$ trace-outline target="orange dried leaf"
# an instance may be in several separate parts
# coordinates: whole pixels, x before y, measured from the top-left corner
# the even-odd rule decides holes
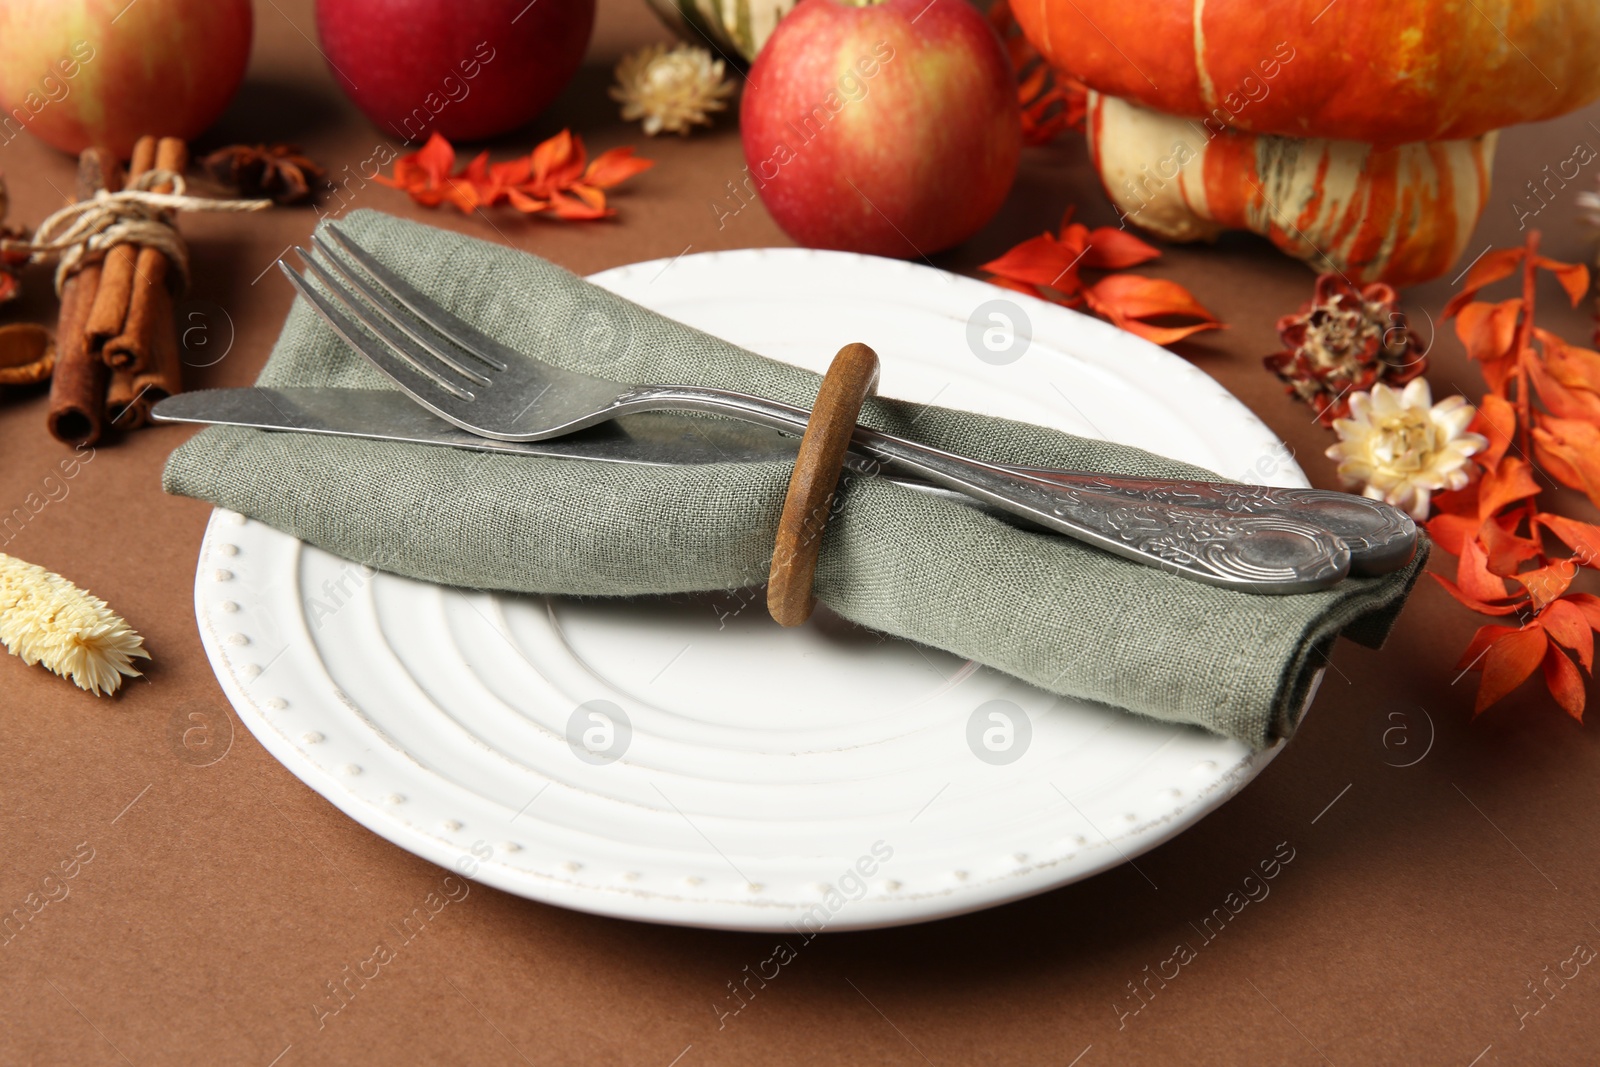
[[[1435,514],[1425,525],[1431,539],[1448,554],[1460,556],[1467,541],[1477,536],[1480,524],[1477,518],[1451,514]]]
[[[1529,627],[1503,635],[1491,644],[1481,661],[1482,676],[1476,698],[1474,714],[1479,714],[1518,687],[1539,667],[1549,645],[1549,640],[1542,628],[1533,622]]]
[[[609,189],[635,175],[653,167],[654,161],[634,156],[634,149],[630,146],[622,146],[603,153],[590,163],[584,173],[583,184],[600,189]]]
[[[1478,514],[1479,482],[1475,480],[1460,490],[1446,491],[1435,494],[1433,498],[1433,510],[1436,514],[1440,513],[1470,517],[1476,520]]]
[[[1540,568],[1513,575],[1514,579],[1526,589],[1535,610],[1540,611],[1567,591],[1577,571],[1577,565],[1569,560],[1561,560]]]
[[[1574,560],[1580,565],[1593,568],[1600,568],[1600,527],[1554,514],[1540,513],[1536,516],[1538,524],[1551,532],[1574,552]]]
[[[1487,556],[1481,543],[1474,538],[1465,544],[1458,560],[1456,580],[1463,592],[1474,600],[1487,603],[1503,600],[1511,596],[1503,578],[1491,572],[1487,566]]]
[[[1570,658],[1555,645],[1551,643],[1545,651],[1542,664],[1546,686],[1559,705],[1574,719],[1581,722],[1586,701],[1586,693],[1582,676]]]
[[[1600,633],[1600,598],[1592,594],[1580,593],[1569,595],[1563,598],[1563,602],[1572,604],[1580,610],[1592,629]]]
[[[1540,466],[1562,483],[1586,493],[1590,500],[1600,507],[1600,428],[1585,421],[1544,417],[1539,419],[1532,432],[1536,459]]]
[[[1568,344],[1559,337],[1541,329],[1535,329],[1534,333],[1541,343],[1544,364],[1552,378],[1569,388],[1600,392],[1600,353]]]
[[[1126,231],[1111,227],[1101,227],[1087,233],[1082,263],[1091,268],[1112,270],[1121,269],[1150,261],[1159,257],[1159,250]]]
[[[1586,672],[1592,671],[1594,647],[1594,633],[1584,612],[1576,605],[1566,599],[1558,599],[1550,604],[1539,616],[1539,621],[1553,640],[1572,650],[1578,656],[1578,662]]]
[[[514,188],[507,192],[509,203],[518,210],[526,214],[535,214],[549,210],[551,205],[548,200],[531,197]]]
[[[1474,302],[1467,305],[1461,310],[1456,321],[1456,333],[1466,348],[1469,358],[1485,362],[1501,359],[1511,355],[1522,304],[1521,298],[1513,298],[1497,304]]]
[[[429,186],[440,186],[446,181],[454,165],[455,151],[448,141],[435,131],[421,149],[397,160],[395,168],[397,182],[404,171],[407,186],[419,180]]]
[[[1468,646],[1456,664],[1456,669],[1465,671],[1477,668],[1480,660],[1491,646],[1503,636],[1517,632],[1519,628],[1494,624],[1485,624],[1476,631]]]
[[[988,18],[997,35],[1004,44],[1013,69],[1018,75],[1017,95],[1020,103],[1024,143],[1032,145],[1044,144],[1067,128],[1082,129],[1087,109],[1087,90],[1081,83],[1050,67],[1021,31],[1011,10],[1009,0],[999,0],[988,7]]]
[[[1517,427],[1517,416],[1514,408],[1508,400],[1496,393],[1488,393],[1482,398],[1470,429],[1485,436],[1490,442],[1489,447],[1476,458],[1485,470],[1492,470],[1498,467],[1512,444]],[[1440,499],[1435,497],[1435,505],[1440,507]]]
[[[536,146],[531,155],[532,181],[538,184],[545,184],[561,173],[570,170],[575,159],[579,162],[578,170],[582,171],[582,154],[581,141],[577,141],[568,129],[562,131]]]
[[[605,209],[603,194],[598,194],[601,198],[601,205],[598,209],[592,205],[565,193],[559,191],[551,197],[550,206],[554,214],[561,218],[575,220],[591,220],[605,217],[613,213]]]
[[[1523,262],[1527,254],[1526,247],[1493,250],[1476,261],[1469,270],[1462,290],[1446,304],[1443,314],[1445,318],[1453,317],[1475,298],[1479,290],[1514,273]]]
[[[1548,410],[1558,418],[1582,421],[1588,423],[1600,423],[1600,395],[1585,388],[1570,388],[1554,377],[1545,361],[1533,357],[1524,360],[1530,378],[1540,398]]]
[[[1568,264],[1541,256],[1535,259],[1537,267],[1553,273],[1568,295],[1573,306],[1577,305],[1587,293],[1590,285],[1589,269],[1583,264]]]
[[[532,165],[530,156],[521,156],[510,160],[492,164],[489,169],[491,179],[495,184],[509,188],[526,183],[531,177]]]
[[[1504,458],[1497,468],[1485,472],[1479,487],[1479,518],[1486,520],[1513,502],[1537,495],[1541,489],[1534,478],[1531,465],[1523,459],[1513,456]]]
[[[1106,277],[1089,288],[1090,304],[1114,309],[1125,318],[1146,319],[1164,316],[1183,316],[1197,318],[1212,324],[1218,324],[1216,317],[1202,305],[1179,283],[1165,279],[1155,279],[1137,275],[1118,274]]]
[[[1495,517],[1481,523],[1476,534],[1485,554],[1487,568],[1492,574],[1508,577],[1515,576],[1520,566],[1542,554],[1542,545],[1536,539],[1518,536],[1513,530],[1520,520],[1518,514],[1507,517]],[[1505,519],[1510,518],[1510,529],[1506,524]]]
[[[1430,576],[1435,580],[1453,597],[1470,609],[1481,614],[1496,616],[1510,615],[1522,606],[1520,602],[1490,603],[1480,600],[1469,595],[1453,582],[1435,573],[1429,572]]]
[[[579,183],[572,186],[568,191],[593,209],[604,212],[606,205],[606,196],[601,190],[584,183]]]
[[[1044,234],[1023,242],[996,259],[982,265],[979,269],[1015,281],[1071,291],[1077,287],[1060,284],[1071,275],[1075,275],[1079,253],[1070,250],[1051,234]]]

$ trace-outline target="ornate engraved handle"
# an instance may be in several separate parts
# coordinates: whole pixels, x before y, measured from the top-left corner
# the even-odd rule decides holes
[[[1283,595],[1328,588],[1350,573],[1353,558],[1344,540],[1304,507],[1314,501],[1274,502],[1273,494],[1251,495],[1258,487],[1209,486],[1213,483],[1111,478],[1066,471],[1013,468],[979,461],[858,426],[852,437],[853,451],[873,458],[852,457],[846,464],[853,470],[871,472],[876,459],[1036,524],[1144,564],[1196,581],[1252,593]],[[673,408],[725,414],[795,433],[804,431],[808,410],[761,397],[693,386],[644,386],[620,399],[616,410]],[[1359,538],[1375,523],[1357,507],[1345,523]]]
[[[866,430],[855,438],[863,450],[1033,522],[1123,556],[1192,580],[1258,594],[1284,594],[1314,591],[1334,585],[1351,571],[1351,552],[1343,540],[1324,526],[1282,508],[1255,511],[1163,501],[1128,492],[1100,491],[1055,477],[1038,477],[1020,470],[993,467]]]
[[[1351,551],[1351,573],[1366,575],[1388,573],[1406,564],[1414,552],[1418,537],[1417,525],[1405,511],[1382,502],[1335,491],[1226,483],[1112,476],[1039,468],[1009,467],[1013,471],[1061,485],[1109,497],[1142,500],[1225,512],[1238,515],[1285,516],[1311,522],[1337,535]]]

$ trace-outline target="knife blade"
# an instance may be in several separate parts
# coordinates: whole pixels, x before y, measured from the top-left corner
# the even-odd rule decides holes
[[[694,465],[716,463],[794,462],[799,440],[774,430],[731,420],[653,413],[628,415],[561,438],[535,442],[507,442],[476,436],[435,416],[398,391],[331,388],[246,388],[187,391],[161,400],[150,412],[155,421],[228,425],[268,430],[394,441],[527,456],[644,465]]]
[[[533,442],[511,442],[479,437],[437,417],[398,391],[336,388],[284,388],[246,387],[189,391],[160,400],[150,411],[153,421],[237,426],[265,430],[402,442],[533,457],[656,466],[726,463],[795,462],[799,439],[768,428],[731,420],[651,412],[630,414],[560,438]],[[1017,517],[950,489],[891,472],[878,471],[881,476],[919,492],[954,500],[1029,528],[1037,528]]]

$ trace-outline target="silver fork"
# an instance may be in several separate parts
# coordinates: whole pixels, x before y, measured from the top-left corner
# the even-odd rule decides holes
[[[1394,569],[1408,560],[1416,538],[1415,525],[1397,508],[1345,494],[1204,482],[1125,478],[986,463],[860,427],[847,465],[859,473],[873,473],[885,462],[1039,525],[1193,580],[1254,593],[1290,593],[1325,588],[1349,574],[1354,554],[1362,574]],[[295,288],[341,337],[422,406],[470,432],[499,440],[530,441],[560,436],[627,413],[645,410],[699,411],[729,416],[797,434],[805,428],[809,410],[762,397],[699,386],[629,384],[558,368],[502,345],[416,291],[332,226],[312,239],[322,259],[297,249],[328,296],[283,262],[279,264]]]

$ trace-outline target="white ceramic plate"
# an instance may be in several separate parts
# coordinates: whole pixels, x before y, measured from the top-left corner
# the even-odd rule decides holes
[[[780,630],[751,593],[616,602],[473,593],[367,571],[231,512],[213,514],[199,559],[195,606],[207,655],[240,717],[275,758],[354,819],[407,850],[515,894],[591,912],[662,922],[750,930],[863,928],[908,923],[980,909],[1063,885],[1118,864],[1177,834],[1230,797],[1273,756],[1207,734],[1061,698],[941,652],[863,632],[823,612],[798,631]],[[883,357],[883,394],[1018,418],[1133,444],[1255,481],[1307,484],[1272,434],[1228,392],[1180,358],[1091,318],[920,265],[836,253],[756,249],[618,267],[593,280],[641,303],[772,357],[822,370],[843,340],[865,340]]]

